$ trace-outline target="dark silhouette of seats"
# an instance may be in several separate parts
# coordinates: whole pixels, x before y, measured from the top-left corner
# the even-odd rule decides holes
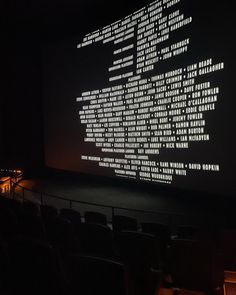
[[[106,215],[103,214],[98,212],[90,211],[86,211],[84,214],[84,218],[86,223],[95,223],[105,225],[107,225],[107,220]]]
[[[116,235],[116,245],[119,253],[123,260],[128,263],[136,266],[141,265],[139,266],[152,267],[160,270],[162,264],[161,259],[162,259],[161,255],[161,251],[160,249],[162,246],[155,236],[150,234],[134,231],[122,231]]]
[[[124,271],[124,267],[122,264],[115,261],[96,257],[92,256],[80,255],[72,255],[68,257],[65,263],[68,277],[73,289],[74,294],[93,295],[91,294],[116,295],[126,295],[125,275]]]
[[[40,205],[40,212],[43,219],[43,220],[47,221],[47,220],[52,218],[57,217],[58,213],[56,208],[52,206],[46,205]]]
[[[45,226],[46,228],[46,234],[48,241],[49,241],[63,251],[70,251],[78,249],[78,242],[76,238],[74,229],[73,225],[70,221],[70,220],[62,218],[58,216],[53,218],[48,219]]]
[[[166,246],[170,239],[170,230],[168,225],[161,224],[161,223],[144,222],[140,224],[142,225],[141,226],[142,232],[147,233],[154,235],[160,239],[165,243]]]
[[[113,255],[113,237],[111,229],[108,227],[100,224],[88,223],[82,223],[80,227],[79,235],[79,239],[81,246],[82,251],[85,253],[90,254],[107,257],[112,257]]]
[[[147,233],[127,231],[122,231],[116,235],[116,240],[117,250],[122,260],[127,268],[128,286],[131,294],[142,295],[154,294],[155,290],[160,283],[162,278],[162,260],[160,246],[156,237]]]
[[[137,224],[137,220],[134,218],[126,216],[118,215],[114,215],[113,218],[112,224],[113,226],[113,230],[115,233],[126,230],[129,231],[136,231],[138,228]]]
[[[159,223],[147,222],[142,222],[141,225],[142,231],[148,233],[153,234],[159,237],[165,237],[170,238],[170,230],[168,225],[163,224]]]
[[[236,271],[236,230],[226,230],[226,229],[220,231],[220,248],[223,254],[223,261],[225,270],[227,270]]]
[[[30,201],[27,201],[23,202],[23,214],[31,215],[35,215],[35,216],[39,214],[39,210],[38,205],[37,205],[34,203]]]
[[[7,239],[12,236],[17,235],[19,230],[18,225],[18,220],[16,215],[13,210],[9,209],[9,208],[4,206],[0,206],[0,234],[3,238]]]
[[[70,221],[73,225],[75,233],[78,237],[78,234],[81,222],[81,216],[80,212],[77,211],[69,208],[62,208],[60,211],[60,217],[61,217]]]
[[[198,227],[187,225],[181,225],[177,227],[177,237],[180,239],[198,239],[200,236],[200,229]]]
[[[21,214],[18,219],[19,227],[19,231],[23,237],[24,236],[38,239],[45,240],[46,238],[46,236],[45,227],[41,217],[33,214]]]
[[[38,295],[45,294],[56,294],[63,295],[70,294],[70,291],[62,265],[62,262],[58,253],[48,242],[20,237],[13,239],[9,242],[10,269],[8,274],[9,280],[8,285],[10,289],[10,294],[23,294],[30,295],[34,294]]]
[[[22,202],[18,201],[14,199],[6,198],[0,198],[0,207],[8,208],[9,209],[17,216],[20,214],[21,214],[22,210]]]
[[[189,290],[203,292],[209,294],[222,294],[223,278],[223,270],[221,258],[216,248],[213,244],[208,241],[198,240],[192,240],[176,239],[172,240],[170,250],[170,270],[173,281],[174,287]]]
[[[155,236],[157,238],[159,247],[160,254],[162,258],[162,270],[165,272],[169,271],[168,270],[168,263],[167,252],[167,248],[170,242],[170,230],[168,226],[169,225],[166,225],[158,223],[144,222],[146,223],[141,223],[141,226],[142,232],[147,233],[148,233]]]
[[[7,291],[7,279],[9,268],[9,258],[7,248],[7,243],[0,235],[0,294],[8,294]]]
[[[73,209],[67,208],[63,208],[61,209],[60,210],[60,216],[63,218],[67,219],[71,221],[73,225],[77,227],[78,226],[81,224],[81,216],[80,212],[77,211]]]

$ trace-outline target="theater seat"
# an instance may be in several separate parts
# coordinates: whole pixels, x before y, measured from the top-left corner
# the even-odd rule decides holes
[[[55,207],[47,205],[41,205],[40,208],[40,212],[43,219],[43,220],[47,221],[46,220],[56,217],[58,214],[57,209]]]
[[[147,233],[127,231],[122,231],[116,235],[116,243],[119,255],[127,268],[128,285],[130,294],[139,295],[153,295],[156,290],[160,284],[162,277],[162,260],[160,246],[156,237]]]
[[[95,294],[110,295],[127,295],[126,291],[125,278],[124,266],[120,263],[110,260],[93,256],[81,255],[69,255],[65,263],[65,266],[70,283],[71,283],[74,294],[91,295]]]
[[[113,228],[114,233],[119,232],[125,230],[136,231],[138,227],[137,224],[137,220],[134,218],[126,216],[119,215],[115,215],[112,222]]]
[[[163,246],[162,251],[163,255],[165,255],[165,251],[168,244],[170,240],[170,236],[171,234],[168,225],[166,225],[158,223],[144,222],[146,223],[141,223],[141,226],[142,232],[151,234],[155,236],[161,241]]]
[[[65,218],[63,219],[68,219],[73,225],[76,232],[78,233],[78,230],[81,223],[81,216],[80,212],[77,211],[69,208],[62,208],[60,211],[60,217]]]
[[[18,219],[19,227],[19,231],[21,235],[28,237],[44,240],[46,239],[46,236],[45,227],[41,217],[33,214],[32,215],[28,214],[21,214]]]
[[[8,284],[7,280],[9,273],[9,257],[7,247],[7,243],[0,235],[0,294],[8,294],[7,292],[8,288]]]
[[[22,204],[21,202],[14,199],[4,198],[0,198],[0,207],[8,208],[9,209],[17,216],[20,214],[21,214],[22,210]]]
[[[236,271],[236,230],[224,230],[220,231],[220,248],[222,252],[223,256],[224,264],[225,271],[226,270]]]
[[[153,235],[145,233],[134,231],[123,231],[118,233],[116,237],[116,245],[119,253],[123,260],[129,264],[140,266],[145,266],[152,267],[156,269],[160,269],[162,264],[161,250],[160,249],[162,246],[159,240]]]
[[[62,218],[58,216],[48,220],[46,224],[46,233],[48,241],[49,241],[54,245],[58,247],[62,252],[60,253],[63,253],[69,251],[74,251],[78,249],[79,248],[79,244],[76,236],[75,233],[73,225],[70,221],[70,220]]]
[[[156,236],[165,240],[171,239],[170,238],[170,230],[168,226],[168,225],[163,224],[159,223],[143,222],[142,224],[141,222],[141,226],[142,232],[143,232],[155,235]]]
[[[200,229],[198,227],[187,225],[182,225],[177,227],[177,237],[180,239],[195,239],[199,238],[200,234]]]
[[[215,246],[216,245],[206,241],[200,240],[195,240],[175,239],[177,240],[172,240],[170,250],[170,270],[173,282],[174,287],[182,289],[194,291],[203,292],[207,294],[222,294],[223,282],[223,275],[224,275],[222,262],[220,254]]]
[[[111,229],[108,227],[103,225],[90,223],[82,223],[80,228],[79,235],[79,242],[80,240],[82,250],[84,253],[107,257],[113,257],[113,237]]]
[[[67,208],[63,208],[61,209],[60,210],[60,215],[62,218],[66,218],[70,220],[72,221],[70,222],[81,223],[81,216],[80,212],[77,211],[73,209]]]
[[[84,213],[85,222],[90,223],[96,223],[98,224],[107,225],[107,220],[106,215],[103,214],[98,212],[90,211],[88,211]]]
[[[7,239],[12,236],[17,235],[19,230],[18,225],[18,220],[16,215],[13,210],[10,209],[10,208],[3,206],[2,208],[0,205],[0,234],[3,238]]]
[[[9,279],[9,283],[8,284],[12,294],[37,295],[47,294],[45,295],[54,294],[63,295],[70,294],[69,284],[68,283],[62,266],[62,262],[58,253],[49,243],[33,239],[30,239],[22,237],[18,237],[9,241],[10,270],[8,275]]]
[[[37,215],[39,214],[39,210],[38,206],[34,203],[30,201],[27,201],[23,202],[23,213],[29,215]]]

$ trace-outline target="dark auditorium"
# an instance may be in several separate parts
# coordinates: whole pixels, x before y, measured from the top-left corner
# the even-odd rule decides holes
[[[0,295],[9,295],[236,295],[236,98],[235,73],[236,69],[235,10],[231,1],[197,0],[8,0],[1,4],[2,36],[2,74],[0,116]]]

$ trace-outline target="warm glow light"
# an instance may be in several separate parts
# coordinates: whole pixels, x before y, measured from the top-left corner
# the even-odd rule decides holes
[[[0,169],[0,193],[10,193],[11,187],[11,181],[17,182],[22,178],[23,174],[22,170],[18,169]]]
[[[10,192],[10,177],[3,177],[1,178],[0,179],[0,192],[2,193],[6,193]]]

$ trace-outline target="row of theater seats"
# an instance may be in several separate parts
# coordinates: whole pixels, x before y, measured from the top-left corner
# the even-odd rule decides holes
[[[156,295],[162,286],[169,286],[217,294],[222,293],[224,267],[234,269],[236,265],[236,233],[232,231],[217,232],[213,231],[199,235],[194,227],[180,227],[177,233],[182,236],[173,239],[169,228],[163,224],[142,223],[140,232],[136,219],[125,216],[114,216],[112,226],[107,225],[106,215],[96,212],[86,212],[83,219],[76,210],[63,208],[59,212],[56,208],[44,205],[39,207],[30,201],[22,203],[15,200],[0,198],[0,257],[1,261],[0,274],[0,292],[7,294],[72,294],[79,294],[88,295],[96,293],[100,294],[129,295]],[[222,242],[222,234],[230,240]]]

